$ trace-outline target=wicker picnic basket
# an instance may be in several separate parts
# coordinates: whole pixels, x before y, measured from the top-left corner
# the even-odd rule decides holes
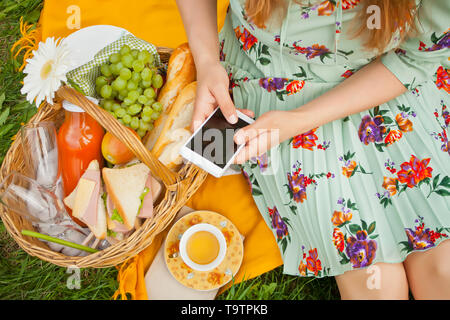
[[[200,187],[207,175],[205,172],[191,164],[187,164],[177,173],[172,172],[154,157],[151,152],[146,149],[140,140],[106,111],[96,105],[72,88],[66,86],[59,89],[57,93],[57,100],[65,100],[80,106],[106,129],[118,138],[143,162],[149,167],[153,175],[161,180],[166,189],[164,197],[154,210],[154,217],[148,220],[128,238],[99,252],[82,257],[73,257],[52,251],[45,243],[37,239],[21,235],[22,229],[33,230],[31,223],[14,212],[7,210],[4,206],[0,206],[0,217],[5,225],[7,230],[21,248],[31,255],[59,266],[67,267],[71,266],[101,268],[115,266],[134,256],[150,245],[155,237],[167,227],[194,192]],[[24,165],[22,149],[18,138],[12,145],[5,158],[0,171],[0,182],[12,171],[24,172]],[[58,127],[64,121],[64,111],[45,103],[30,121],[34,123],[45,121],[54,121]],[[158,52],[163,63],[168,63],[172,49],[159,47]]]

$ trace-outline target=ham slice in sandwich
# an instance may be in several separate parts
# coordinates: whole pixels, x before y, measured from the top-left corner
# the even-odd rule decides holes
[[[106,168],[103,169],[103,177],[108,195],[106,200],[108,215],[108,227],[111,231],[125,233],[134,229],[137,218],[149,218],[153,217],[153,207],[154,201],[158,198],[162,188],[160,183],[152,177],[150,170],[145,164],[139,163],[123,168],[114,169]]]
[[[86,224],[97,239],[106,239],[107,233],[106,210],[102,199],[103,189],[99,164],[97,160],[93,160],[89,165],[86,171],[80,179],[77,186],[71,194],[64,199],[64,203],[72,210],[72,215]]]

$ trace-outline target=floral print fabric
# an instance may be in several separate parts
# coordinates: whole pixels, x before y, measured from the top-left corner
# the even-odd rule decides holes
[[[400,44],[394,39],[393,44],[382,56],[382,62],[408,89],[407,93],[375,108],[327,124],[298,135],[245,164],[242,168],[256,203],[268,226],[272,230],[284,260],[284,272],[293,275],[319,277],[339,275],[347,271],[365,268],[379,262],[399,263],[411,252],[432,249],[448,238],[450,233],[450,145],[448,138],[450,121],[449,107],[450,103],[449,22],[450,3],[445,0],[430,2],[418,1],[421,23],[424,28],[420,35]],[[308,6],[291,1],[287,16],[282,26],[258,28],[245,15],[244,0],[231,0],[227,21],[221,33],[221,59],[229,74],[231,91],[236,106],[253,110],[257,116],[274,109],[287,110],[299,107],[329,90],[375,59],[377,54],[363,49],[358,39],[350,40],[346,37],[349,25],[359,9],[359,0],[314,1]]]

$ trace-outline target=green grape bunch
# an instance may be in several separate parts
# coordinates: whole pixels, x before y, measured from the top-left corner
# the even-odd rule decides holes
[[[118,53],[114,53],[110,55],[109,60],[100,67],[101,74],[96,80],[96,92],[101,97],[100,106],[112,114],[122,124],[135,130],[141,138],[145,136],[147,132],[153,129],[153,123],[160,116],[162,109],[162,105],[156,99],[158,91],[163,86],[163,78],[158,72],[153,54],[146,50],[132,50],[128,45],[124,45]]]

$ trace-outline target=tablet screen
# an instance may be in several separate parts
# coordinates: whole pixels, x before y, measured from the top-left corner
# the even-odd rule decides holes
[[[239,146],[234,143],[234,134],[240,129],[245,127],[250,124],[240,118],[236,124],[231,124],[227,122],[220,109],[218,108],[202,127],[187,144],[186,147],[223,169],[232,158],[237,151]]]

